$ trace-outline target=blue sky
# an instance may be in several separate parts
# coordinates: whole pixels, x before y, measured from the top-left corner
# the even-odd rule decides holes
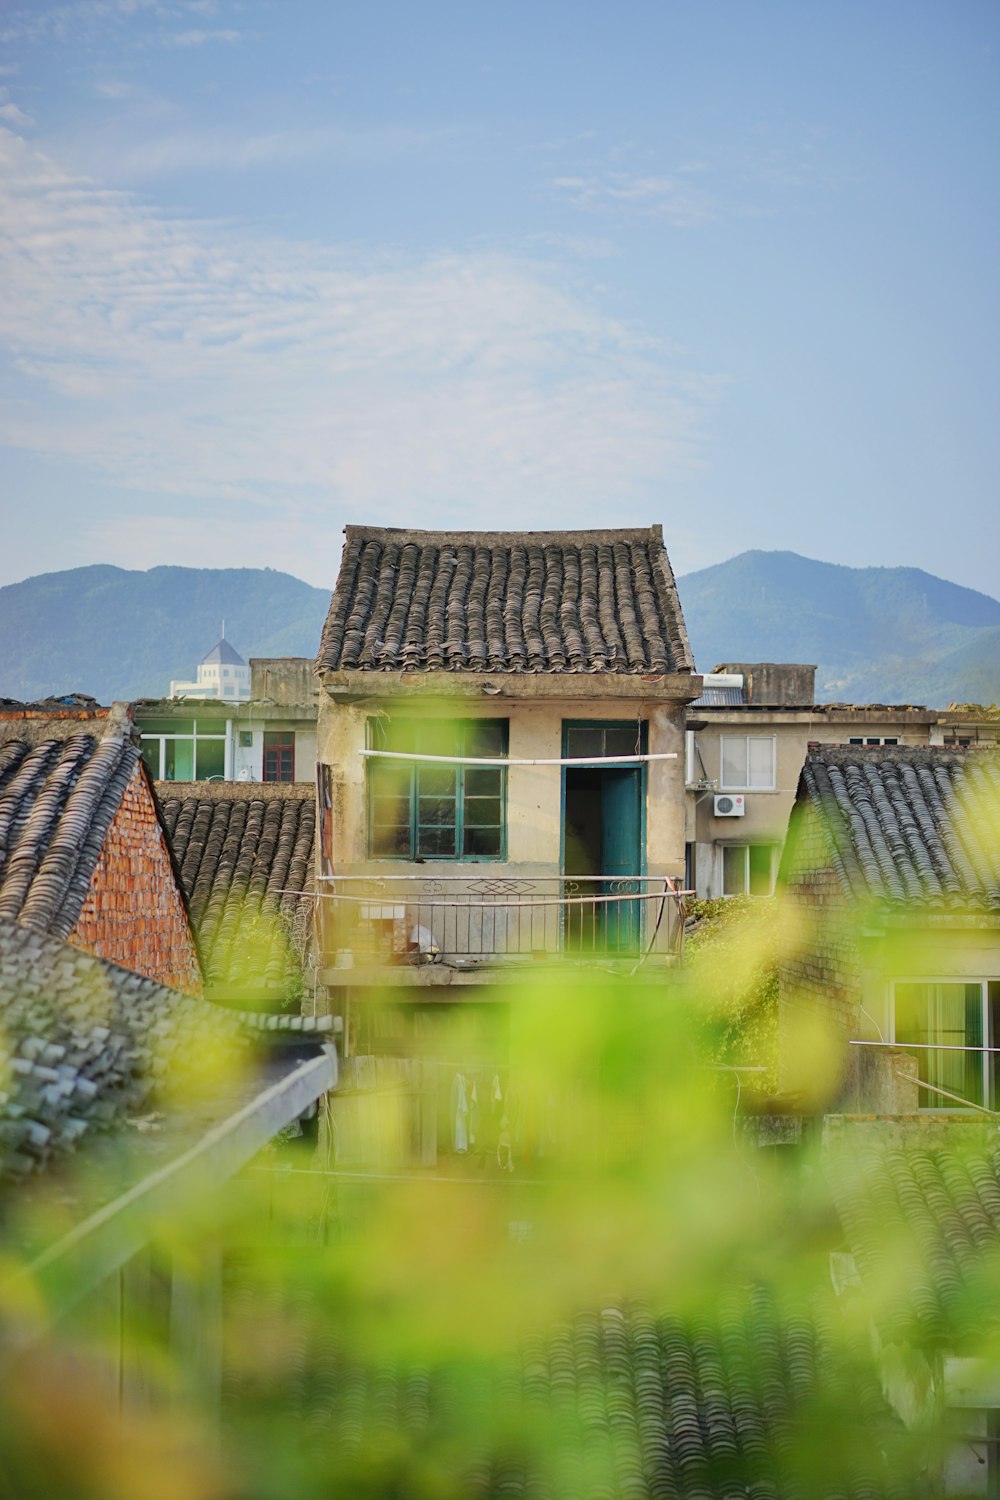
[[[83,563],[274,566],[330,586],[348,520],[433,527],[570,527],[662,521],[676,570],[688,572],[752,547],[785,548],[848,565],[913,565],[997,594],[999,8],[993,3],[755,3],[523,0],[83,0],[0,7],[0,439],[9,519],[0,582]]]

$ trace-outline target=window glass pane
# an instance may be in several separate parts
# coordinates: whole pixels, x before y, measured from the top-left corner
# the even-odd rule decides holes
[[[567,758],[599,757],[603,756],[604,732],[598,728],[569,728],[566,733]]]
[[[774,784],[774,740],[770,737],[748,737],[748,750],[749,774],[747,785],[752,788],[772,788]]]
[[[633,725],[627,727],[609,728],[604,732],[605,748],[605,754],[609,756],[618,755],[634,755],[642,752],[637,745],[637,739],[641,745],[641,735],[637,727]]]
[[[417,766],[418,795],[449,796],[455,798],[457,777],[456,768]]]
[[[421,754],[456,756],[462,753],[460,740],[461,726],[459,722],[451,720],[422,720],[416,724],[416,751]]]
[[[160,779],[161,742],[159,738],[148,738],[144,735],[141,740],[141,754],[154,779]]]
[[[468,856],[473,856],[497,858],[501,855],[501,827],[469,827],[467,824],[464,836],[463,853]]]
[[[722,751],[721,784],[723,788],[742,788],[747,786],[747,737],[723,736],[721,740]]]
[[[154,734],[193,735],[194,731],[194,719],[181,717],[173,718],[167,718],[141,718],[139,725],[141,734]]]
[[[723,895],[745,894],[747,886],[747,845],[723,846]]]
[[[166,780],[175,781],[192,780],[194,771],[194,740],[174,740],[166,739],[165,743],[165,760],[164,775]]]
[[[477,826],[494,825],[499,827],[501,822],[501,799],[497,797],[477,797],[473,798],[466,796],[464,804],[464,818],[465,826]]]
[[[922,1048],[935,1044],[952,1047],[981,1046],[983,1041],[983,987],[978,983],[947,982],[943,983],[908,982],[895,984],[895,1039],[900,1045],[917,1044]],[[921,1080],[973,1103],[983,1105],[983,1057],[978,1053],[955,1051],[916,1050],[918,1076]],[[922,1089],[919,1104],[925,1108],[947,1108],[949,1101],[941,1095]]]
[[[368,739],[370,748],[403,751],[412,751],[415,747],[415,722],[404,718],[398,719],[373,716],[368,719]]]
[[[417,853],[422,856],[445,857],[454,857],[456,852],[456,840],[454,822],[447,826],[417,827]]]
[[[198,781],[204,781],[213,778],[220,778],[224,777],[225,753],[225,746],[223,741],[212,739],[205,740],[199,737],[197,741],[197,763],[196,772]]]
[[[373,797],[373,812],[375,826],[389,826],[408,827],[410,820],[410,802],[408,796],[389,795]]]
[[[372,762],[369,767],[370,783],[376,796],[404,796],[409,800],[412,774],[409,768],[400,763],[384,762]]]
[[[768,844],[749,845],[749,893],[753,895],[771,895],[771,878],[772,846]]]
[[[408,859],[411,855],[409,824],[404,827],[375,827],[372,831],[372,853],[379,856],[395,856]]]
[[[456,803],[454,798],[443,798],[421,797],[418,802],[418,822],[422,825],[440,825],[449,824],[454,825],[456,816]]]
[[[503,779],[503,771],[469,767],[465,773],[465,783],[466,797],[488,796],[497,797],[501,795]]]
[[[467,724],[466,729],[464,754],[473,757],[502,756],[505,752],[507,720],[480,720]]]

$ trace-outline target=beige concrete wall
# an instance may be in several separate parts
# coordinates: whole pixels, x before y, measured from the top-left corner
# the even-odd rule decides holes
[[[681,876],[684,866],[683,704],[648,704],[635,700],[618,700],[609,704],[597,698],[583,702],[547,699],[524,702],[508,699],[498,705],[476,705],[475,717],[508,719],[510,757],[524,759],[553,759],[562,756],[562,728],[565,720],[648,721],[649,753],[673,753],[676,760],[649,763],[646,784],[646,854],[648,874]],[[366,720],[376,712],[370,705],[347,705],[328,702],[321,706],[318,736],[318,759],[333,768],[333,864],[342,873],[356,873],[376,864],[380,874],[414,874],[412,862],[367,861],[365,773]],[[559,766],[511,766],[508,775],[508,858],[505,863],[487,862],[483,872],[558,874],[560,867],[561,825],[561,771]],[[426,717],[471,717],[468,702],[421,705]],[[470,875],[470,863],[434,861],[419,868],[428,873]]]
[[[696,845],[698,892],[705,897],[722,895],[722,847],[728,844],[763,843],[782,845],[809,743],[844,744],[852,737],[895,738],[902,744],[928,744],[931,716],[910,710],[880,713],[876,710],[842,711],[833,713],[745,711],[735,710],[711,715],[708,725],[694,735],[699,755],[694,755],[692,769],[695,779],[703,775],[721,790],[721,739],[723,735],[774,737],[776,749],[775,789],[744,791],[745,813],[742,817],[715,817],[714,810],[715,789],[705,790],[689,784],[686,805],[686,840]],[[689,715],[709,718],[709,713],[693,707]]]

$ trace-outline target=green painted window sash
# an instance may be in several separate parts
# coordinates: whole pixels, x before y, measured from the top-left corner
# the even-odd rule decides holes
[[[369,761],[367,775],[367,846],[369,858],[402,862],[473,863],[499,863],[507,861],[508,829],[508,776],[506,766],[497,766],[500,776],[500,848],[498,854],[467,854],[463,852],[465,829],[465,782],[467,769],[481,770],[489,768],[456,767],[454,825],[418,825],[417,767],[411,764],[406,769],[406,780],[398,795],[409,799],[409,853],[377,853],[374,848],[374,812],[376,777],[375,765]],[[418,830],[420,826],[454,827],[456,852],[452,854],[418,853]],[[465,754],[465,741],[468,728],[482,722],[475,720],[455,720],[457,756]],[[505,721],[489,720],[504,723],[500,755],[507,756],[509,744],[509,724]],[[369,718],[366,728],[366,744],[371,748],[373,718]],[[472,826],[496,827],[492,824]]]

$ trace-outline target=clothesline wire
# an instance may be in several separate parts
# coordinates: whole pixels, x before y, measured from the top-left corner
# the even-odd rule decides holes
[[[362,757],[459,766],[471,766],[501,769],[512,766],[551,766],[596,768],[641,764],[646,762],[678,759],[678,752],[666,752],[596,757],[529,758],[449,756],[365,748],[357,751]]]

